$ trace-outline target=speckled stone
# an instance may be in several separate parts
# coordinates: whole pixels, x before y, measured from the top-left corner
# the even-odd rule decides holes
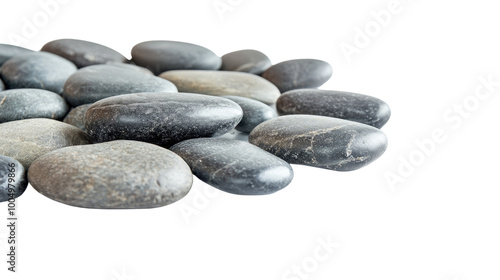
[[[95,65],[82,68],[69,77],[64,86],[64,91],[63,96],[69,103],[75,107],[80,105],[93,103],[97,101],[108,97],[131,93],[150,92],[178,92],[174,84],[168,81],[140,71],[128,69],[123,67],[111,65]]]
[[[327,62],[314,59],[296,59],[282,62],[272,66],[263,73],[261,76],[270,81],[279,88],[282,93],[290,90],[304,88],[316,88],[327,82],[332,77],[332,67]]]
[[[339,118],[362,123],[379,128],[383,127],[390,118],[391,112],[388,104],[381,100],[371,96],[354,93],[338,91],[313,89],[299,89],[286,92],[281,95],[276,104],[279,115],[301,114],[325,116]]]
[[[79,129],[71,125],[59,121],[48,119],[43,119],[30,119],[14,121],[0,124],[0,154],[14,158],[20,162],[27,169],[35,159],[48,152],[57,149],[68,146],[91,144],[90,139],[86,133]]]
[[[7,87],[11,89],[16,88],[35,88],[48,90],[60,94],[63,92],[63,86],[66,81],[77,69],[75,65],[69,61],[63,58],[53,54],[45,52],[33,52],[31,53],[14,57],[4,63],[1,70],[1,76]]]
[[[189,167],[179,156],[168,150],[152,144],[134,141],[121,140],[92,145],[68,147],[48,153],[34,161],[29,170],[28,174],[29,182],[41,194],[56,201],[78,207],[104,209],[130,209],[151,208],[163,206],[173,203],[184,197],[190,190],[193,178]]]
[[[290,115],[272,119],[257,126],[249,135],[249,142],[281,158],[290,163],[306,165],[340,171],[349,171],[358,169],[372,162],[381,156],[387,148],[387,139],[384,133],[374,127],[359,123],[330,117],[306,115]]]
[[[12,45],[4,44],[0,44],[0,67],[2,66],[4,62],[13,57],[25,54],[32,53],[33,51],[28,49]]]
[[[0,91],[3,91],[5,88],[5,86],[2,80],[0,78]]]
[[[38,118],[47,118],[60,120],[64,118],[69,109],[68,105],[63,98],[59,95],[50,91],[39,89],[13,89],[0,92],[0,123],[23,119]]]
[[[0,155],[0,202],[5,202],[12,198],[16,198],[22,195],[26,189],[28,184],[28,181],[26,177],[26,171],[22,164],[16,160],[12,158]],[[15,176],[9,176],[9,174],[13,174]],[[9,183],[9,179],[11,180]]]
[[[290,165],[277,157],[250,144],[241,141],[218,138],[200,138],[183,141],[171,147],[171,150],[183,158],[191,168],[193,174],[203,181],[223,191],[235,194],[246,195],[261,195],[270,194],[282,189],[288,185],[293,179],[293,171]]]
[[[166,147],[190,138],[209,137],[221,135],[234,128],[242,118],[243,113],[241,108],[235,103],[229,100],[217,97],[185,93],[140,93],[111,97],[94,103],[87,111],[85,117],[85,126],[90,136],[97,142],[102,142],[120,139],[137,140],[151,143]]]
[[[229,95],[240,96],[250,98],[269,104],[275,103],[280,95],[279,90],[270,82],[258,76],[251,74],[239,72],[223,71],[208,71],[186,70],[177,70],[175,71],[169,71],[161,74],[160,77],[168,80],[174,83],[180,92],[190,92],[220,96]]]
[[[60,39],[49,42],[42,47],[41,51],[49,52],[60,56],[74,63],[79,68],[91,65],[100,64],[104,64],[108,62],[126,62],[127,60],[125,57],[116,51],[108,47],[92,42],[74,39]]]
[[[244,132],[239,131],[235,129],[234,129],[222,135],[218,136],[218,138],[222,138],[226,139],[237,140],[241,141],[248,142],[248,138],[249,134]]]
[[[248,133],[258,125],[263,122],[273,118],[277,117],[276,113],[272,108],[265,104],[261,102],[248,98],[236,96],[224,96],[224,97],[233,101],[241,107],[243,111],[243,117],[239,124],[235,128],[236,130]]]
[[[84,120],[85,114],[88,109],[92,104],[85,104],[72,109],[65,117],[63,121],[69,124],[79,128],[85,131],[86,131]]]
[[[171,41],[145,41],[134,46],[131,52],[132,56],[132,61],[138,65],[147,68],[157,75],[170,70],[190,69],[205,70],[218,70],[220,67],[222,62],[221,58],[207,48],[197,45],[183,42]]]
[[[259,75],[272,66],[270,59],[263,53],[256,50],[247,49],[245,50],[241,50],[229,53],[223,56],[222,57],[222,65],[220,70],[229,71],[247,72],[248,73]]]

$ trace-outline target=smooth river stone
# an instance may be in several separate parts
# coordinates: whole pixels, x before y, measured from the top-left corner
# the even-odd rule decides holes
[[[24,119],[39,118],[47,118],[60,120],[64,118],[69,109],[69,108],[65,100],[59,95],[50,91],[39,89],[13,89],[0,92],[0,123]]]
[[[88,109],[92,104],[84,104],[86,105],[81,105],[77,107],[72,109],[65,117],[63,121],[69,124],[79,128],[85,131],[86,131],[84,120],[85,114]]]
[[[247,73],[226,71],[208,71],[186,70],[176,70],[163,73],[159,76],[174,83],[180,92],[191,92],[219,96],[229,95],[240,96],[250,98],[269,104],[275,103],[280,95],[278,88],[268,81],[259,76]]]
[[[293,171],[291,167],[288,163],[273,155],[253,145],[241,141],[218,138],[201,138],[183,141],[169,148],[184,159],[191,168],[193,174],[201,180],[214,187],[226,192],[243,195],[261,195],[270,194],[282,189],[288,185],[293,179]]]
[[[99,100],[110,97],[129,93],[152,92],[178,92],[174,84],[166,80],[140,71],[128,69],[123,67],[110,65],[95,65],[82,68],[69,77],[64,86],[64,91],[63,96],[69,103],[75,107],[80,105],[93,103]]]
[[[236,130],[248,133],[261,123],[270,119],[277,117],[276,112],[270,107],[262,102],[258,101],[248,98],[236,96],[224,96],[224,98],[230,99],[236,103],[242,108],[243,112],[243,117],[239,124],[235,128]]]
[[[16,198],[22,195],[26,189],[28,184],[28,181],[26,177],[26,171],[22,164],[13,158],[0,155],[0,202],[4,202],[9,200],[11,198]],[[13,174],[15,176],[9,176],[9,174]],[[8,180],[11,179],[11,182]]]
[[[156,76],[166,71],[182,69],[213,70],[218,70],[223,60],[210,50],[204,47],[197,45],[183,42],[171,41],[145,41],[134,46],[131,52],[132,56],[132,61],[139,66],[145,67],[152,71]]]
[[[140,93],[111,97],[94,103],[87,111],[85,117],[85,127],[90,136],[97,142],[102,142],[120,139],[137,140],[151,143],[166,147],[187,139],[205,137],[211,137],[221,135],[234,128],[242,118],[243,112],[239,105],[227,99],[217,97],[186,93]]]
[[[78,207],[104,209],[136,209],[160,207],[173,203],[184,197],[189,191],[192,185],[193,177],[188,165],[179,156],[168,150],[151,144],[135,141],[120,140],[111,142],[91,145],[68,147],[51,152],[37,159],[31,166],[28,173],[29,182],[40,194],[59,202]]]
[[[0,67],[2,66],[4,62],[13,57],[25,54],[32,53],[33,51],[28,49],[12,45],[4,44],[0,44]]]
[[[354,93],[338,91],[311,89],[299,89],[286,92],[281,95],[276,104],[277,110],[280,115],[299,114],[315,115],[333,117],[362,123],[379,128],[383,127],[390,118],[391,112],[388,104],[381,100],[371,96]]]
[[[0,91],[4,90],[5,88],[3,81],[0,79]]]
[[[282,62],[272,66],[263,73],[261,76],[270,81],[279,88],[282,93],[290,90],[304,88],[316,88],[327,82],[332,77],[332,67],[325,61],[313,59],[296,59]]]
[[[49,42],[42,47],[41,51],[49,52],[62,57],[74,63],[79,68],[91,65],[100,64],[104,64],[108,62],[127,62],[126,58],[118,52],[108,47],[92,42],[74,39],[60,39]]]
[[[290,115],[276,118],[263,123],[255,128],[249,135],[249,142],[281,158],[290,163],[306,165],[340,171],[349,171],[358,169],[372,162],[382,155],[387,147],[387,139],[384,133],[378,129],[364,124],[330,117],[306,115]]]
[[[66,81],[77,69],[73,63],[63,58],[53,54],[45,52],[33,52],[31,53],[14,57],[4,63],[1,70],[1,76],[7,87],[11,89],[16,88],[35,88],[48,90],[60,94],[63,92],[63,86]]]
[[[270,59],[263,53],[259,51],[255,50],[248,49],[246,50],[241,50],[229,53],[223,56],[222,57],[222,65],[220,70],[229,71],[247,72],[248,73],[259,75],[272,66]]]
[[[144,73],[147,74],[154,75],[153,72],[146,68],[129,63],[107,62],[109,63],[105,63],[108,65],[119,67],[131,70],[139,71]]]
[[[17,159],[27,170],[35,159],[48,152],[68,146],[90,144],[91,142],[87,134],[81,130],[71,125],[59,121],[48,119],[30,119],[14,121],[0,124],[0,154]]]

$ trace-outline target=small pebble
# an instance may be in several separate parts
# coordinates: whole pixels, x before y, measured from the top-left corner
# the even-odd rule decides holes
[[[33,51],[28,49],[12,45],[4,44],[0,44],[0,67],[2,66],[4,62],[13,57],[25,54],[32,53]]]
[[[65,117],[63,121],[69,124],[79,128],[84,131],[86,131],[84,120],[85,114],[88,109],[92,104],[84,104],[72,109]]]
[[[5,86],[2,80],[0,78],[0,91],[4,90],[5,88]]]
[[[0,155],[0,202],[5,202],[12,198],[17,198],[23,194],[27,187],[28,183],[26,176],[26,171],[22,164],[13,158]]]
[[[276,112],[270,107],[262,102],[258,101],[248,98],[236,96],[224,96],[224,98],[230,99],[236,103],[242,108],[243,112],[243,117],[239,124],[234,128],[237,130],[243,132],[248,133],[261,123],[270,119],[277,117]]]
[[[259,51],[255,50],[248,49],[246,50],[241,50],[229,53],[223,56],[222,57],[222,65],[220,70],[229,71],[245,72],[258,75],[262,74],[267,69],[272,66],[270,59],[263,53]]]
[[[110,62],[107,63],[107,65],[115,66],[131,70],[136,70],[145,73],[145,74],[154,75],[153,72],[146,68],[129,63]]]

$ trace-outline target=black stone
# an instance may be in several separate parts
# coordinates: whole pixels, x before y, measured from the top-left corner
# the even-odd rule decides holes
[[[242,108],[243,112],[243,117],[239,124],[234,128],[237,130],[248,133],[258,125],[263,122],[273,118],[277,117],[276,113],[272,108],[265,104],[261,102],[248,98],[236,96],[224,96],[224,98],[230,99],[236,103]]]
[[[0,202],[5,202],[12,198],[16,198],[22,195],[26,189],[28,184],[28,181],[26,177],[26,171],[20,162],[10,157],[0,155]]]
[[[281,95],[276,104],[279,115],[299,114],[303,114],[325,116],[339,118],[362,123],[379,128],[383,127],[390,118],[391,112],[388,104],[381,100],[371,96],[354,93],[338,91],[311,89],[299,89],[286,92]]]
[[[184,159],[191,168],[193,174],[203,181],[223,191],[235,194],[246,195],[261,195],[270,194],[282,189],[288,185],[293,179],[293,170],[289,164],[275,156],[253,145],[241,141],[218,138],[201,138],[183,141],[169,148]]]
[[[266,55],[259,51],[255,50],[248,49],[246,50],[241,50],[229,53],[223,56],[222,57],[222,65],[220,70],[231,71],[245,72],[258,75],[262,74],[267,69],[273,65],[270,60]]]
[[[4,44],[0,44],[0,67],[2,66],[4,62],[13,57],[25,54],[32,53],[33,51],[28,49],[12,45]]]
[[[372,162],[383,154],[387,147],[387,139],[384,133],[374,127],[359,123],[330,117],[306,115],[290,115],[272,119],[257,126],[249,135],[249,142],[281,158],[290,163],[306,165],[340,171],[349,171],[358,169]]]
[[[88,109],[92,104],[84,104],[72,109],[65,117],[63,121],[69,124],[79,128],[85,131],[86,131],[84,120],[85,114]]]

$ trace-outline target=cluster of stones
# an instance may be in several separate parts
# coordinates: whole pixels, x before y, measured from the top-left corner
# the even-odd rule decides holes
[[[62,39],[46,43],[39,52],[9,45],[0,45],[0,201],[21,195],[29,183],[44,196],[69,205],[88,208],[149,208],[167,205],[179,200],[190,191],[194,175],[209,185],[226,192],[243,195],[262,195],[274,193],[289,185],[293,177],[292,163],[341,171],[356,170],[374,161],[383,154],[387,146],[387,138],[380,129],[390,118],[390,109],[386,103],[374,97],[355,93],[317,89],[331,78],[332,68],[327,62],[313,59],[299,59],[286,61],[273,65],[267,55],[255,50],[239,50],[220,57],[202,46],[175,41],[146,41],[133,46],[131,61],[113,49],[92,42],[70,39]]]

